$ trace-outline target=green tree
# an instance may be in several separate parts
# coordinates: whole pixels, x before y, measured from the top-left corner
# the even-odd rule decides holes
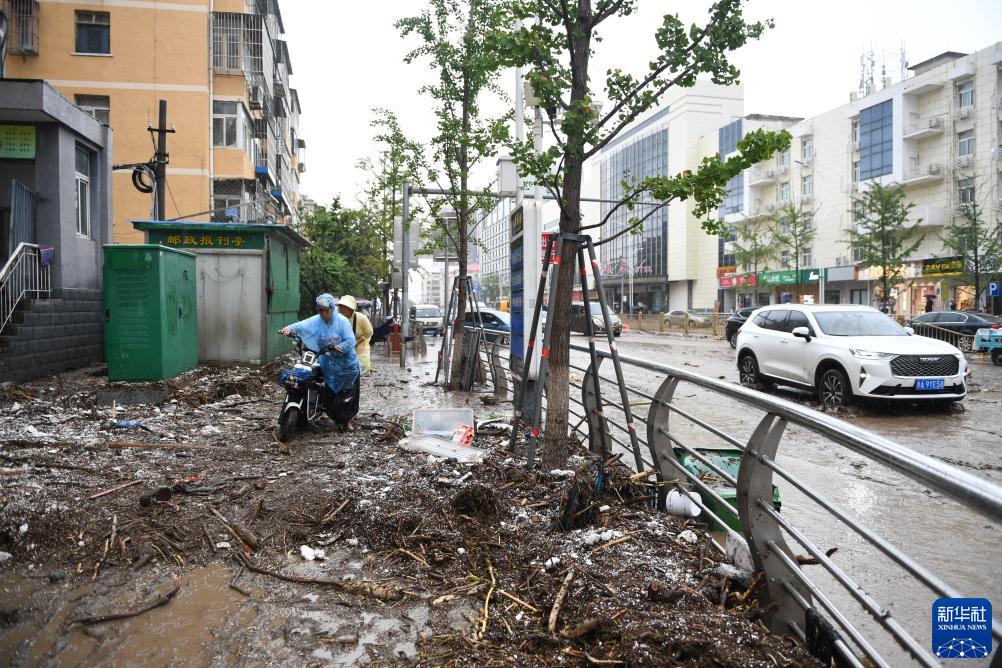
[[[420,43],[405,58],[406,63],[429,62],[436,78],[434,83],[421,87],[420,92],[431,99],[437,120],[436,134],[430,140],[430,159],[427,164],[427,182],[443,185],[448,192],[443,199],[429,203],[431,224],[438,226],[443,238],[454,250],[460,279],[468,277],[468,246],[478,211],[488,210],[494,202],[471,194],[470,175],[481,162],[496,155],[500,141],[505,135],[510,112],[492,117],[482,111],[490,96],[501,97],[501,92],[494,82],[499,68],[497,58],[487,47],[488,37],[504,26],[509,17],[506,3],[489,0],[427,0],[427,5],[420,15],[400,20],[396,25],[404,37],[416,37]],[[465,281],[460,281],[457,322],[464,323],[467,297]],[[454,390],[462,376],[462,355],[455,354],[451,376]],[[456,327],[454,350],[462,350],[463,328]],[[438,214],[445,203],[456,213],[448,219]]]
[[[318,207],[314,213],[306,218],[303,230],[305,236],[313,245],[300,254],[301,289],[301,316],[313,312],[314,296],[325,291],[338,295],[351,294],[357,297],[371,297],[376,294],[379,278],[386,275],[389,264],[385,257],[384,246],[372,226],[372,221],[362,209],[344,209],[337,198],[329,207]]]
[[[486,274],[481,280],[481,284],[490,302],[496,302],[508,294],[509,287],[501,279],[500,274]]]
[[[393,236],[394,219],[402,214],[402,198],[404,181],[417,181],[423,159],[423,149],[419,143],[409,140],[401,129],[397,116],[390,110],[377,108],[372,110],[375,116],[370,125],[378,130],[374,140],[379,149],[375,159],[365,159],[357,163],[359,167],[370,174],[370,179],[365,191],[365,197],[362,206],[371,223],[372,233],[377,235],[382,245],[382,257],[386,264],[388,272],[390,267],[390,247]],[[389,315],[390,302],[389,295],[391,276],[387,272],[385,276],[386,286],[382,295],[385,315]]]
[[[755,273],[768,270],[768,261],[776,259],[776,250],[768,237],[769,225],[765,219],[753,219],[739,224],[736,231],[737,238],[733,243],[735,263],[746,271],[750,270]]]
[[[811,244],[816,234],[816,229],[813,222],[813,212],[805,212],[802,207],[790,203],[784,207],[772,218],[769,230],[772,238],[772,248],[777,257],[782,261],[785,269],[793,269],[795,273],[796,295],[796,302],[800,297],[800,276],[801,262],[805,251]]]
[[[962,203],[958,207],[960,215],[959,221],[946,228],[941,239],[946,249],[964,260],[964,280],[975,287],[975,309],[981,309],[981,292],[986,283],[999,274],[1002,267],[1002,224],[985,216],[982,204],[974,200]]]
[[[693,87],[701,73],[720,85],[737,82],[739,73],[727,55],[753,39],[757,39],[772,22],[745,22],[741,0],[720,0],[711,5],[706,23],[687,27],[675,14],[665,14],[653,31],[653,55],[646,70],[637,77],[616,68],[605,73],[602,95],[609,100],[608,108],[599,110],[591,84],[599,78],[591,70],[591,58],[600,41],[597,31],[603,24],[628,17],[636,10],[638,0],[510,0],[514,17],[526,23],[497,33],[493,47],[505,65],[529,68],[525,76],[553,128],[553,146],[536,156],[531,140],[512,143],[510,150],[523,176],[530,175],[556,199],[560,207],[560,232],[574,233],[604,225],[621,206],[631,210],[642,198],[665,205],[672,201],[694,200],[694,215],[705,218],[703,228],[714,235],[724,231],[720,222],[708,217],[720,204],[728,179],[790,144],[788,133],[750,132],[738,145],[739,154],[723,161],[719,155],[706,158],[695,172],[624,182],[624,196],[600,222],[583,228],[581,216],[581,187],[584,162],[607,146],[643,113],[654,106],[673,87]],[[548,453],[559,453],[568,429],[569,318],[552,318],[545,437]],[[573,286],[573,271],[558,272],[557,295],[549,313],[568,314]],[[661,207],[650,206],[640,218],[602,242],[636,230]],[[568,243],[559,258],[565,267],[574,266],[574,248]],[[557,460],[544,453],[544,466],[561,463]]]
[[[877,267],[881,272],[879,280],[882,291],[880,302],[882,311],[886,309],[891,288],[904,278],[904,267],[920,246],[924,238],[915,225],[908,225],[910,212],[914,205],[906,201],[904,188],[896,186],[884,186],[875,182],[863,194],[853,212],[857,227],[847,230],[847,245],[860,257],[860,266],[864,268]]]

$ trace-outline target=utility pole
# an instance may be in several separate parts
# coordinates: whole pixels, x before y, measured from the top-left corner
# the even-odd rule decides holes
[[[166,167],[169,161],[169,154],[167,150],[167,134],[176,132],[174,128],[167,129],[167,101],[162,99],[159,102],[159,115],[157,128],[148,128],[149,133],[156,133],[156,150],[154,158],[156,219],[161,220],[166,219],[165,197],[167,184],[166,175]]]

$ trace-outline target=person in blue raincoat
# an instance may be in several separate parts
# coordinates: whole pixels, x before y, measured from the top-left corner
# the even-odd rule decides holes
[[[335,310],[335,298],[325,292],[316,298],[317,314],[281,329],[282,334],[288,336],[294,334],[300,337],[307,348],[316,352],[330,348],[326,354],[321,355],[319,361],[324,374],[325,384],[330,391],[324,398],[328,415],[345,430],[352,430],[352,418],[358,413],[360,389],[359,383],[360,369],[355,349],[356,342],[352,326],[346,318]]]

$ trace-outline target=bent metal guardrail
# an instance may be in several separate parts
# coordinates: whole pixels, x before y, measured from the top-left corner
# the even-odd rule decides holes
[[[891,562],[912,580],[940,597],[959,598],[961,593],[884,537],[833,502],[777,462],[777,454],[788,426],[792,424],[881,465],[1002,525],[1002,487],[896,443],[850,423],[784,399],[666,365],[620,355],[622,365],[665,377],[654,394],[627,387],[631,407],[650,404],[646,418],[634,412],[634,419],[646,426],[646,437],[638,441],[648,452],[635,454],[645,466],[657,472],[660,507],[670,487],[682,481],[712,497],[717,507],[738,518],[756,570],[764,573],[765,587],[761,602],[770,631],[780,634],[791,633],[803,641],[819,606],[846,637],[835,640],[833,650],[849,665],[877,665],[893,665],[875,646],[875,633],[862,631],[849,617],[860,610],[840,609],[831,598],[832,587],[839,587],[876,622],[878,630],[920,665],[938,666],[940,661],[884,606],[773,505],[773,480],[776,475],[822,509],[833,522],[841,523]],[[580,400],[572,395],[572,402],[584,412],[569,411],[581,421],[573,429],[587,438],[590,450],[607,456],[616,448],[632,451],[629,441],[613,435],[613,427],[625,436],[628,428],[615,419],[623,407],[605,397],[618,396],[615,380],[601,375],[601,370],[570,365],[585,376],[570,385],[582,391]],[[748,439],[737,438],[677,404],[678,387],[685,382],[764,413]],[[743,453],[736,478],[682,440],[682,431],[674,426],[682,419]],[[676,448],[697,459],[727,486],[736,489],[736,507],[680,463]],[[827,585],[805,571],[788,545],[787,537],[803,548],[828,573]],[[490,359],[496,377],[503,380],[511,365],[495,344]],[[722,528],[728,523],[694,494],[693,501]],[[1002,623],[996,617],[992,628],[997,647],[1002,637]],[[606,384],[600,407],[595,392],[596,381]],[[588,347],[572,344],[572,351],[588,353]],[[598,350],[599,365],[612,354]],[[714,543],[722,553],[731,550],[721,545]],[[1002,650],[996,649],[995,659],[998,663]]]
[[[51,293],[50,266],[42,261],[42,252],[38,245],[23,242],[18,244],[14,252],[0,270],[0,333],[10,320],[17,305],[27,294],[42,295]]]

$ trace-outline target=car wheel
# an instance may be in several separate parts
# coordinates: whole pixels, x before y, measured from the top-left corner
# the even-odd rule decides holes
[[[836,409],[848,406],[852,403],[853,394],[847,377],[844,372],[836,368],[831,368],[824,372],[818,382],[817,392],[819,401],[824,409]]]
[[[991,359],[994,365],[998,366],[1002,366],[1002,348],[994,348],[991,353]]]
[[[750,387],[755,387],[761,383],[757,361],[753,354],[746,354],[739,362],[739,376],[741,384]]]
[[[737,332],[733,332],[728,335],[727,339],[729,344],[732,349],[736,349],[737,343]]]
[[[962,352],[971,352],[973,348],[973,338],[968,336],[961,336],[958,347]]]

